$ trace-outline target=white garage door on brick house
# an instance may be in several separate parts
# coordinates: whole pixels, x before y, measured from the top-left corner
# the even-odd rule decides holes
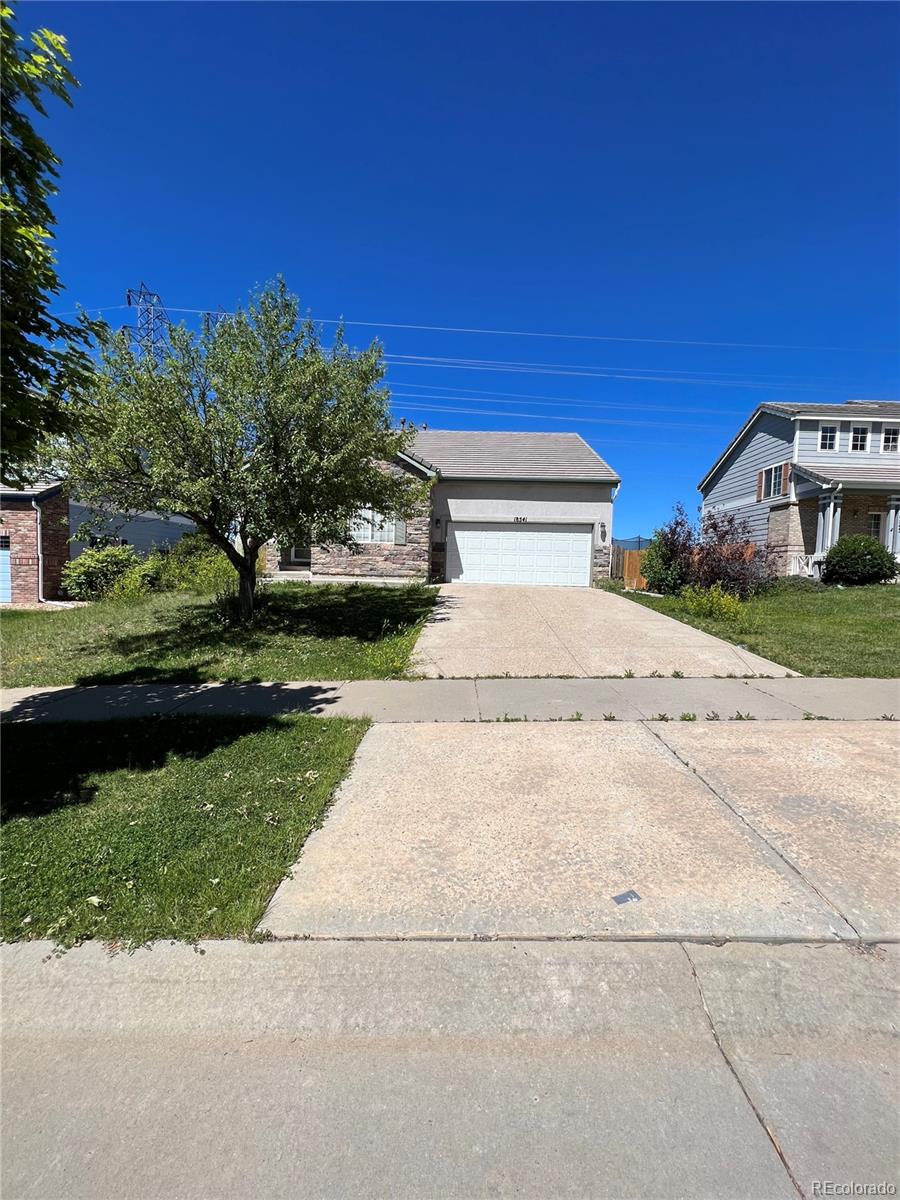
[[[589,525],[540,523],[450,522],[447,540],[447,581],[452,582],[524,585],[591,586],[593,527]]]

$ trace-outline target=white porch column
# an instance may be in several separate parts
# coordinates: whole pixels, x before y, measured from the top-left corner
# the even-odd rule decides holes
[[[834,518],[835,502],[833,493],[828,500],[828,506],[825,515],[825,526],[823,551],[827,553],[832,544],[832,533]]]
[[[821,498],[818,503],[815,554],[818,555],[824,552],[825,542],[825,502]]]
[[[896,557],[900,558],[900,495],[891,495],[888,502],[888,526],[885,545]]]
[[[840,530],[842,506],[842,497],[838,495],[832,499],[832,523],[831,538],[829,544],[829,548],[834,545],[838,541],[840,534]]]

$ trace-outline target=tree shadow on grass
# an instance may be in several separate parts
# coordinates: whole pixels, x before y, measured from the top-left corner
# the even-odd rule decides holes
[[[51,723],[10,723],[4,725],[4,749],[0,771],[3,801],[2,822],[18,817],[39,817],[59,808],[93,801],[98,789],[91,777],[125,769],[132,773],[150,771],[162,767],[171,756],[201,760],[219,748],[278,725],[278,718],[260,716],[222,717],[161,716],[111,721]]]
[[[435,590],[418,584],[407,587],[376,587],[369,585],[287,584],[261,589],[257,613],[250,628],[225,621],[215,600],[199,602],[161,613],[159,626],[151,631],[110,637],[104,648],[126,660],[121,669],[87,673],[77,678],[79,685],[134,682],[200,682],[209,677],[208,670],[229,649],[240,653],[243,659],[271,648],[273,640],[294,637],[316,638],[325,641],[344,638],[370,644],[410,630],[431,614],[437,600]]]

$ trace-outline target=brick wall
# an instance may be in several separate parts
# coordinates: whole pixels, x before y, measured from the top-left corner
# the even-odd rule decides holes
[[[36,525],[36,514],[29,499],[3,501],[0,529],[10,540],[11,590],[13,604],[32,604],[38,601],[38,567]]]
[[[840,531],[840,536],[847,536],[869,533],[869,512],[880,512],[882,516],[882,536],[883,536],[887,518],[887,495],[883,492],[878,493],[845,493],[843,498]]]
[[[13,604],[33,604],[39,601],[39,564],[37,538],[37,515],[31,504],[31,499],[4,500],[0,516],[0,532],[10,538],[11,591]],[[42,525],[42,546],[44,558],[44,598],[53,599],[60,595],[62,567],[68,561],[69,547],[68,503],[62,493],[56,493],[41,503]]]
[[[60,492],[41,503],[42,517],[42,534],[44,565],[43,573],[45,598],[50,599],[57,598],[62,592],[62,569],[69,560],[69,507],[67,498]]]
[[[784,575],[788,572],[791,556],[795,554],[811,554],[815,551],[818,503],[812,499],[772,507],[769,512],[767,531],[767,546],[769,554],[769,562],[775,574]]]

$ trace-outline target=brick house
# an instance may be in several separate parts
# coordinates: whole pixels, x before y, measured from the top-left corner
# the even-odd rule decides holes
[[[370,510],[361,511],[354,526],[355,548],[310,546],[268,548],[268,567],[278,578],[404,580],[586,586],[609,575],[613,500],[621,479],[577,434],[421,430],[408,454],[401,455],[389,469],[406,471],[433,482],[424,512],[406,521],[388,521]]]
[[[3,488],[0,492],[0,603],[35,604],[45,599],[56,599],[60,596],[63,565],[69,560],[69,506],[60,483],[56,482],[18,490]]]
[[[62,598],[62,574],[64,565],[93,543],[75,541],[74,535],[85,521],[97,515],[94,511],[66,497],[61,481],[53,481],[22,489],[3,488],[0,492],[0,603],[31,604]],[[163,517],[153,512],[120,513],[102,512],[102,523],[94,528],[97,536],[132,546],[138,554],[146,555],[152,548],[170,545],[196,528],[192,522],[180,517]]]

